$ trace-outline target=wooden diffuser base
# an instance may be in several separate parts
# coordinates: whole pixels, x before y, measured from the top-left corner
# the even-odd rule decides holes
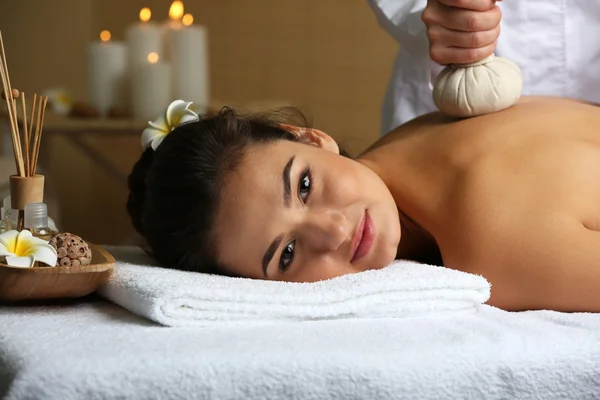
[[[14,175],[10,175],[10,188],[12,208],[18,210],[24,210],[25,206],[30,203],[44,202],[44,191],[45,177],[42,175],[36,175],[32,177],[25,177]]]

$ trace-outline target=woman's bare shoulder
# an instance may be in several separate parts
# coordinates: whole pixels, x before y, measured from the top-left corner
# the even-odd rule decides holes
[[[471,130],[471,124],[474,130],[480,131],[481,124],[488,128],[492,125],[508,121],[515,122],[531,120],[531,117],[537,114],[560,118],[560,110],[586,110],[594,114],[600,115],[600,109],[598,105],[585,101],[571,98],[544,96],[523,96],[516,105],[501,111],[467,119],[451,117],[437,111],[425,114],[403,124],[390,132],[367,149],[364,154],[386,145],[407,139],[427,135],[436,134],[436,140],[439,132]]]

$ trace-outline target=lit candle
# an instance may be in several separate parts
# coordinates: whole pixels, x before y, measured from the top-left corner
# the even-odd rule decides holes
[[[171,29],[176,29],[181,28],[181,20],[184,14],[184,6],[182,1],[176,0],[171,5],[169,9],[169,22],[168,24]]]
[[[193,15],[186,14],[181,17],[181,27],[170,30],[168,37],[169,59],[172,66],[173,92],[173,98],[195,102],[195,111],[202,113],[207,110],[209,101],[209,74],[207,32],[204,26],[193,25]]]
[[[154,52],[158,54],[163,54],[163,40],[161,27],[157,24],[150,21],[152,15],[150,8],[143,8],[139,14],[140,22],[131,25],[126,32],[127,43],[129,51],[129,68],[132,73],[136,68],[147,63],[147,58],[148,54]]]
[[[105,30],[101,32],[99,41],[90,44],[88,48],[88,89],[89,101],[91,105],[95,106],[102,117],[106,116],[111,108],[123,108],[126,102],[125,92],[126,88],[127,64],[127,48],[123,43],[112,41],[110,32]]]
[[[169,9],[168,15],[169,17],[163,26],[163,37],[165,60],[171,60],[171,51],[170,47],[171,43],[170,36],[172,32],[181,29],[182,25],[182,18],[184,14],[184,7],[182,1],[177,0],[173,1]]]
[[[132,88],[133,90],[132,96],[133,100],[132,107],[133,115],[138,118],[146,120],[153,120],[165,112],[168,105],[171,101],[171,69],[168,64],[160,61],[157,53],[152,52],[147,55],[147,62],[143,65],[137,68],[132,78],[133,82]]]

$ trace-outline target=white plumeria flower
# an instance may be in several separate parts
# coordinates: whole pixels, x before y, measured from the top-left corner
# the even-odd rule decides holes
[[[144,151],[150,146],[155,151],[169,133],[178,126],[186,122],[192,121],[197,119],[198,115],[189,108],[193,103],[180,100],[174,100],[168,107],[165,113],[154,121],[149,121],[149,126],[143,131],[142,138],[142,147]]]
[[[4,257],[7,265],[15,267],[28,268],[33,267],[36,261],[44,263],[50,266],[56,266],[57,258],[57,252],[47,241],[33,236],[30,231],[26,230],[18,231],[12,230],[7,232],[0,234],[0,257]]]

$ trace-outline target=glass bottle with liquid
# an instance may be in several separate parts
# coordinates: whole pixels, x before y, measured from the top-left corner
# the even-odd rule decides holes
[[[10,196],[3,198],[3,203],[0,221],[0,233],[6,232],[16,228],[16,224],[15,223],[13,229],[13,220],[17,221],[14,217],[18,217],[12,208],[11,200]],[[15,216],[13,217],[13,213]]]
[[[50,241],[54,235],[49,226],[48,221],[47,204],[40,202],[36,203],[31,203],[26,205],[24,211],[24,228],[30,231],[33,236]]]

